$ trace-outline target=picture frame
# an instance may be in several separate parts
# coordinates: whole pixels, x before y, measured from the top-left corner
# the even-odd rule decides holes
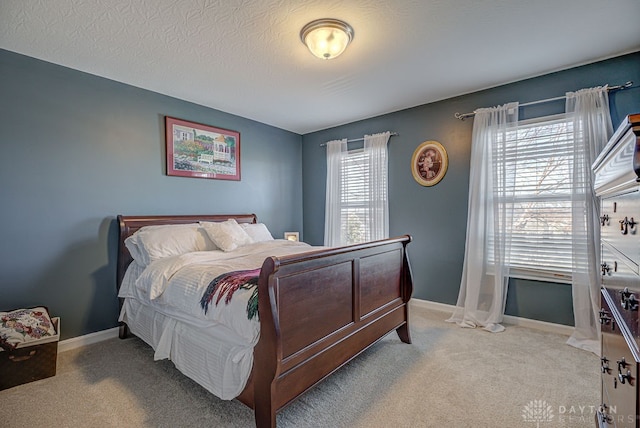
[[[445,175],[448,168],[448,156],[446,150],[439,142],[430,140],[422,143],[415,149],[411,161],[411,171],[414,178],[421,186],[433,186],[440,182]]]
[[[166,136],[166,161],[167,175],[176,176],[241,181],[241,155],[240,136],[239,132],[166,116],[165,120]]]
[[[299,232],[284,232],[284,238],[285,240],[294,241],[299,241]]]

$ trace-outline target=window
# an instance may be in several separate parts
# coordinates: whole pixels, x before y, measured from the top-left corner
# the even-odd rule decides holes
[[[325,214],[325,246],[340,246],[388,238],[389,234],[387,160],[388,156],[387,145],[390,136],[388,132],[364,136],[364,146],[362,150],[347,150],[347,139],[334,140],[327,143],[327,178]]]
[[[367,164],[367,159],[363,150],[351,151],[342,158],[340,166],[341,172],[340,207],[340,221],[342,242],[348,245],[366,241],[369,233],[367,214],[367,208],[369,177],[369,170]]]
[[[502,184],[513,187],[513,199],[505,202],[512,209],[511,276],[570,283],[572,267],[572,229],[571,220],[572,174],[574,151],[572,121],[561,115],[520,122],[516,128],[507,134],[503,158],[495,160],[499,163],[504,162],[505,171],[516,174],[505,174],[516,178]]]
[[[362,150],[354,150],[349,152],[341,159],[340,168],[341,177],[340,186],[340,222],[342,242],[347,245],[369,241],[374,239],[371,228],[374,223],[371,217],[372,195],[372,185],[369,154]],[[387,185],[379,187],[383,193],[382,197],[386,201],[387,197],[386,193]],[[386,170],[381,173],[385,180],[387,176]]]

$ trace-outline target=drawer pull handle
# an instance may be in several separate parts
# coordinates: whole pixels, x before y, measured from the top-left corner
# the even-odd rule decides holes
[[[613,423],[613,420],[611,416],[602,412],[598,411],[597,414],[598,419],[600,424],[604,424],[609,425]],[[606,425],[602,425],[600,426],[604,426]]]
[[[611,322],[612,318],[610,317],[605,309],[601,309],[599,313],[599,315],[600,323],[603,325],[607,325]],[[602,359],[605,360],[607,359]]]
[[[618,370],[621,374],[622,370],[622,369],[626,368],[628,364],[623,356],[621,359],[616,361],[618,368]]]
[[[36,350],[31,350],[28,355],[19,356],[15,356],[13,355],[9,356],[9,360],[10,360],[13,362],[18,362],[27,360],[34,356],[37,352]]]
[[[627,370],[627,373],[625,374],[620,373],[618,374],[618,378],[621,384],[623,384],[628,383],[631,387],[632,385],[632,381],[633,379],[631,375],[631,371]]]
[[[638,301],[635,295],[629,291],[628,287],[626,287],[620,292],[621,296],[621,305],[625,310],[638,311]]]
[[[608,407],[607,405],[603,403],[596,412],[598,420],[601,424],[609,424],[613,423],[613,419],[608,413]]]
[[[605,215],[600,216],[600,221],[602,226],[605,226],[605,224],[609,225],[610,216],[609,218],[608,214],[603,214]]]
[[[629,229],[633,229],[637,223],[634,220],[632,216],[630,220],[626,216],[623,220],[619,220],[620,226],[620,230],[623,235],[625,235],[629,233]]]

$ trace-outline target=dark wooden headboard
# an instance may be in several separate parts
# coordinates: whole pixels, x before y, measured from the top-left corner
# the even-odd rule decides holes
[[[201,221],[222,222],[231,218],[235,219],[238,223],[257,223],[257,216],[254,214],[224,214],[222,215],[170,215],[148,216],[128,216],[118,215],[117,217],[119,228],[118,253],[117,270],[117,290],[120,288],[126,269],[133,260],[130,253],[124,244],[125,239],[130,236],[142,227],[154,225],[182,224],[195,223]]]

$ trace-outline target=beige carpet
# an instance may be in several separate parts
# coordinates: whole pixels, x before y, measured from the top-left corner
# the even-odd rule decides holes
[[[443,321],[448,314],[413,307],[411,316],[413,345],[402,344],[394,332],[278,414],[278,427],[526,427],[537,428],[593,426],[593,412],[599,401],[599,360],[595,355],[567,346],[565,336],[514,326],[499,334],[461,328]],[[60,354],[57,376],[0,392],[0,427],[253,427],[253,412],[237,401],[221,401],[178,372],[169,361],[154,362],[152,350],[137,338],[124,340],[114,339]]]

